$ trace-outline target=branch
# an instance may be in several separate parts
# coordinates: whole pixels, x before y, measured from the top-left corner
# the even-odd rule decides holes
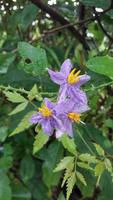
[[[108,33],[107,32],[103,25],[102,24],[100,18],[95,9],[94,7],[93,11],[94,9],[94,13],[97,21],[100,27],[103,32],[113,44],[113,37],[110,37],[112,36]]]
[[[92,17],[78,21],[79,22],[70,23],[60,26],[56,28],[54,28],[44,31],[44,36],[43,34],[44,37],[48,35],[48,34],[52,34],[56,32],[60,31],[66,28],[68,28],[72,26],[79,25],[79,29],[83,26],[85,25],[83,24],[89,23],[95,20],[96,20],[96,16],[95,16],[93,17]],[[112,9],[113,9],[113,5],[111,4],[109,7],[100,13],[98,13],[99,18],[100,17],[104,15],[106,13]]]
[[[53,19],[58,22],[62,25],[65,25],[70,24],[68,20],[66,19],[61,15],[54,9],[50,7],[50,6],[46,4],[41,0],[31,0],[32,2],[33,3],[37,6],[43,11],[49,14],[52,18]],[[67,27],[70,32],[74,35],[76,39],[78,39],[81,44],[83,45],[84,49],[89,50],[89,47],[84,37],[79,32],[75,27],[72,26],[74,25],[69,25],[71,26]]]

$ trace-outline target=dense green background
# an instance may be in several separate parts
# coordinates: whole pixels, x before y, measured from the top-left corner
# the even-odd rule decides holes
[[[101,145],[107,153],[111,155],[110,160],[113,161],[113,89],[112,85],[113,81],[113,10],[113,6],[110,0],[63,0],[49,1],[45,0],[41,1],[13,0],[0,1],[0,200],[65,200],[66,192],[66,185],[61,189],[61,184],[63,173],[54,173],[53,171],[56,166],[65,155],[70,155],[73,149],[70,150],[70,143],[67,151],[65,145],[61,142],[52,137],[43,148],[35,143],[34,155],[33,152],[33,145],[36,132],[34,127],[30,127],[28,120],[32,112],[36,111],[31,103],[31,99],[35,105],[40,105],[43,97],[47,96],[54,100],[56,99],[56,94],[58,88],[50,79],[47,72],[47,68],[60,69],[60,65],[66,58],[70,58],[75,66],[81,69],[84,74],[85,70],[91,76],[91,80],[84,88],[87,93],[89,99],[90,111],[82,117],[86,124],[85,126],[80,125],[74,127],[74,138],[77,148],[80,153],[89,153],[88,149],[75,130],[79,130],[87,143],[93,148],[92,142],[95,142]],[[113,200],[113,183],[110,175],[106,170],[102,175],[99,186],[96,188],[96,179],[92,173],[84,170],[82,170],[88,186],[84,186],[78,181],[74,187],[70,200]],[[11,92],[16,91],[26,97],[26,96],[34,85],[34,88],[29,95],[29,103],[25,102],[18,95],[11,100]],[[54,13],[50,15],[50,9],[44,10],[48,5],[59,13],[59,17],[54,18]],[[16,129],[17,125],[21,122],[24,117],[24,125]],[[12,114],[12,110],[21,102],[22,104]],[[72,26],[64,27],[65,23],[72,24]],[[42,2],[44,6],[40,9],[39,2]],[[47,138],[43,138],[44,144]],[[75,32],[80,33],[79,37]],[[12,133],[13,137],[8,137]],[[31,113],[25,117],[27,113]],[[65,22],[62,22],[62,17]]]

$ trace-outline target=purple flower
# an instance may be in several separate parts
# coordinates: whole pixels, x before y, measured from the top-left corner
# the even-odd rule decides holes
[[[33,124],[37,124],[37,123],[41,124],[42,128],[44,133],[49,135],[50,137],[53,134],[55,129],[57,130],[61,129],[59,130],[63,130],[63,127],[61,122],[56,116],[55,105],[46,98],[44,100],[44,104],[40,109],[39,107],[39,112],[37,112],[37,114],[32,115],[31,119],[30,117],[30,122]]]
[[[79,89],[81,85],[82,85],[88,81],[90,80],[90,76],[86,75],[87,74],[82,75],[78,75],[80,74],[80,69],[77,73],[75,68],[73,69],[70,59],[66,59],[62,65],[61,67],[61,71],[60,72],[56,72],[49,69],[48,72],[50,75],[52,81],[59,85],[60,85],[59,97],[59,101],[63,101],[66,97],[76,98],[79,101],[83,103],[87,104],[87,98],[85,93]]]
[[[75,121],[75,123],[79,123],[82,122],[81,119],[81,113],[85,112],[90,109],[89,108],[87,105],[88,104],[83,104],[85,105],[78,103],[80,102],[74,101],[72,100],[74,99],[66,99],[66,100],[61,102],[56,105],[57,117],[62,121],[63,125],[63,131],[61,130],[56,131],[56,137],[59,137],[65,133],[67,133],[71,138],[73,135],[72,125]]]

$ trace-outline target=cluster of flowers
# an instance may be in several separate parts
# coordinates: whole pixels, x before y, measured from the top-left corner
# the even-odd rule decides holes
[[[89,108],[88,106],[86,94],[81,89],[80,91],[80,86],[90,80],[89,76],[85,74],[84,75],[80,75],[80,70],[76,72],[76,70],[72,65],[70,59],[66,59],[62,65],[61,67],[61,71],[60,72],[56,72],[49,69],[48,72],[51,78],[51,80],[60,86],[58,97],[58,101],[56,103],[52,103],[49,99],[45,98],[44,103],[37,113],[31,116],[30,121],[33,124],[37,124],[37,123],[41,124],[44,133],[49,135],[50,136],[54,134],[57,138],[61,136],[65,133],[69,135],[71,138],[73,135],[72,125],[74,122],[77,123],[83,122],[81,120],[81,113],[85,112],[90,109]]]

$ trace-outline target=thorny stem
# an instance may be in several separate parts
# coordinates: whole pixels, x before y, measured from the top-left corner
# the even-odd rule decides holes
[[[14,88],[10,86],[7,87],[0,85],[0,89],[3,90],[5,90],[8,91],[6,90],[19,92],[21,93],[26,94],[28,95],[29,93],[30,92],[23,89],[24,88],[20,89]],[[28,99],[27,99],[30,104],[37,110],[37,106],[31,101]]]

